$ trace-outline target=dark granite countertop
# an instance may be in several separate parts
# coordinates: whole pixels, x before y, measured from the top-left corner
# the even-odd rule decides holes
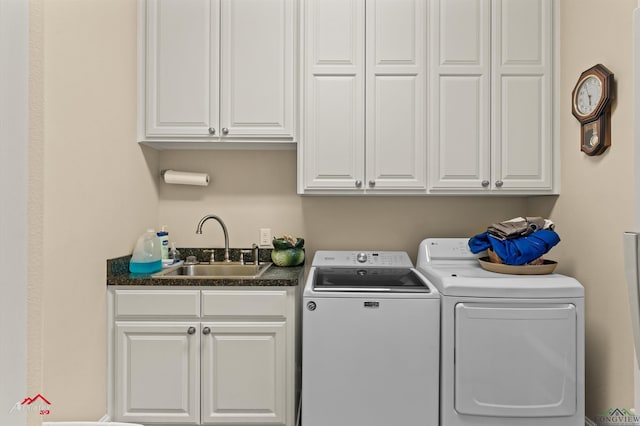
[[[303,283],[304,265],[292,267],[280,267],[273,265],[266,270],[263,275],[258,278],[252,279],[225,278],[221,279],[186,278],[155,278],[150,274],[134,274],[129,272],[129,262],[131,255],[107,260],[107,286],[196,286],[200,287],[205,286],[296,286]],[[197,257],[198,261],[205,262],[209,261],[210,253],[202,249],[178,248],[182,259],[192,255]],[[271,249],[260,249],[260,262],[271,262]],[[240,249],[231,249],[230,254],[231,260],[239,260]],[[224,249],[215,249],[215,260],[222,260]]]

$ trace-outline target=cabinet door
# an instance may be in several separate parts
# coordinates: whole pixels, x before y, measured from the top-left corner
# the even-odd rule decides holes
[[[304,39],[304,130],[303,143],[299,147],[302,190],[360,190],[364,178],[364,143],[365,139],[364,94],[365,81],[364,70],[364,47],[365,23],[364,0],[305,0]]]
[[[431,24],[432,28],[431,57],[433,72],[431,79],[431,119],[429,173],[430,181],[429,186],[431,191],[517,191],[522,193],[552,190],[553,152],[553,107],[552,88],[554,73],[552,62],[553,56],[553,0],[520,1],[516,0],[437,0],[431,3]]]
[[[551,0],[522,1],[518,0],[493,0],[493,89],[492,110],[494,135],[493,166],[493,183],[499,189],[507,190],[552,189],[553,104],[552,97],[553,17]]]
[[[371,0],[366,2],[366,185],[368,189],[426,189],[426,73],[427,5],[425,0]]]
[[[115,325],[115,421],[194,424],[199,422],[200,379],[198,322],[129,322],[117,321]]]
[[[221,120],[222,136],[278,136],[293,137],[294,97],[294,0],[221,0],[221,19],[220,23],[221,43]]]
[[[215,29],[219,20],[219,7],[218,0],[146,0],[146,56],[145,61],[146,71],[146,136],[210,136],[209,128],[218,129],[219,35]]]
[[[430,190],[454,190],[458,189],[481,191],[489,190],[490,178],[490,146],[491,142],[490,121],[491,102],[490,81],[491,52],[490,47],[491,30],[490,25],[491,4],[489,0],[437,0],[431,2],[430,20],[433,37],[430,45],[432,74],[430,84],[431,111],[429,152]]]
[[[286,326],[284,320],[274,322],[202,322],[202,424],[227,424],[231,423],[246,424],[263,424],[286,425],[286,342],[285,332]]]

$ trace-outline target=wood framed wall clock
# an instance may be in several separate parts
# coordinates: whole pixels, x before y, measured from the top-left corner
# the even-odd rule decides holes
[[[615,96],[614,83],[614,74],[602,64],[598,64],[582,72],[572,92],[572,113],[581,124],[581,130],[580,149],[589,156],[601,155],[611,145],[611,132],[610,125],[611,105]]]

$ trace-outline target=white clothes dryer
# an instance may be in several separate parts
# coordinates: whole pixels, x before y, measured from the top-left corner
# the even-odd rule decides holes
[[[576,279],[558,274],[536,275],[513,275],[488,272],[480,266],[476,256],[469,251],[467,238],[436,238],[423,240],[419,247],[417,267],[441,293],[441,335],[440,426],[584,426],[584,289]]]

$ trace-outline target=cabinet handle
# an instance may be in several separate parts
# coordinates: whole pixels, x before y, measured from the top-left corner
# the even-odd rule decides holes
[[[214,135],[215,135],[216,131],[215,128],[211,127],[208,129],[209,133],[209,134]]]
[[[498,187],[498,188],[503,186],[503,181],[499,180],[495,182],[496,187]]]
[[[371,180],[368,183],[370,188],[371,187],[375,187],[376,182],[374,181],[376,180]]]
[[[490,183],[488,180],[483,180],[481,183],[482,187],[488,187]]]
[[[208,327],[204,327],[202,331],[203,334],[205,335],[209,335],[211,333],[211,329]]]
[[[222,128],[222,134],[224,135],[228,135],[229,131],[229,129],[227,128]]]
[[[192,335],[196,333],[196,328],[192,326],[188,328],[187,333],[190,335]]]
[[[358,188],[362,187],[362,181],[360,180],[356,180],[355,182],[355,186]]]

